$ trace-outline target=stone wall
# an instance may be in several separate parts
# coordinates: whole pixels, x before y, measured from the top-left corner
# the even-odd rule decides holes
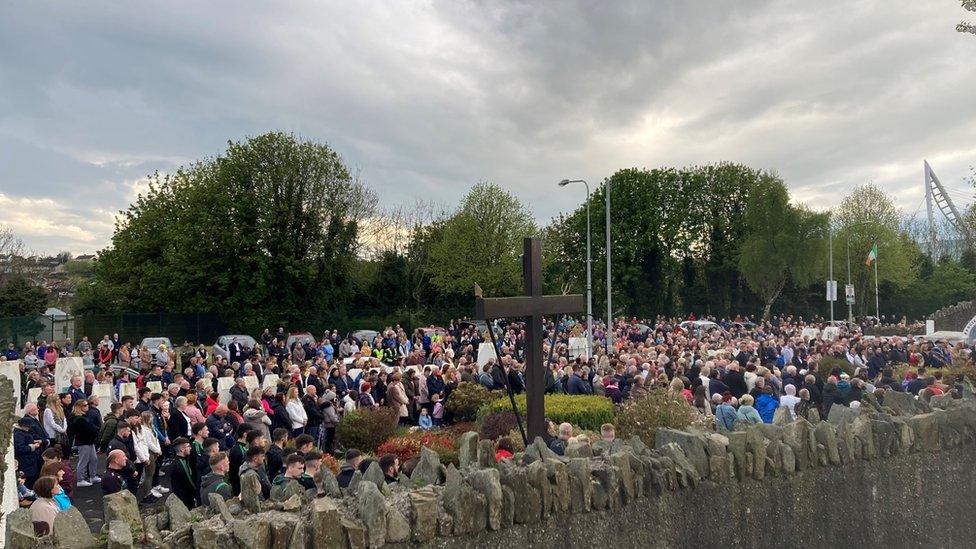
[[[12,381],[4,376],[0,376],[0,455],[2,459],[0,463],[0,540],[6,540],[7,515],[17,507],[16,482],[15,472],[13,467],[14,459],[12,444],[12,431],[17,403],[14,397],[14,385]]]
[[[433,452],[425,449],[412,476],[388,486],[375,463],[365,474],[357,473],[349,490],[340,490],[330,473],[317,480],[323,497],[285,491],[277,501],[258,501],[256,479],[242,478],[242,497],[226,501],[214,497],[211,510],[188,510],[171,495],[158,510],[140,513],[133,498],[124,493],[106,499],[105,535],[79,546],[77,538],[58,539],[59,523],[55,522],[55,538],[40,540],[21,534],[12,548],[105,546],[111,547],[282,548],[296,549],[362,547],[578,547],[609,543],[622,547],[788,547],[812,544],[829,547],[971,547],[970,525],[976,520],[976,480],[971,473],[976,463],[976,399],[933,398],[930,406],[903,393],[888,393],[882,403],[869,397],[858,411],[835,406],[828,420],[813,425],[804,420],[790,421],[783,408],[772,425],[749,426],[727,434],[659,429],[653,450],[637,439],[611,444],[572,441],[565,457],[556,456],[538,440],[509,463],[495,464],[492,445],[469,432],[460,438],[460,468],[441,466]]]

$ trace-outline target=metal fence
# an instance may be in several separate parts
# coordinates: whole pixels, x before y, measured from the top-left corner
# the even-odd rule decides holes
[[[470,315],[473,311],[460,308],[414,310],[359,310],[344,312],[327,312],[319,314],[299,313],[285,315],[270,321],[247,321],[246,316],[226,318],[216,313],[128,313],[105,315],[73,315],[14,317],[0,318],[0,345],[4,350],[10,342],[20,348],[25,341],[52,341],[60,345],[69,337],[76,343],[86,336],[93,342],[101,340],[104,335],[118,334],[123,341],[137,343],[147,337],[167,337],[177,346],[184,342],[213,344],[219,336],[233,333],[248,334],[257,338],[265,327],[273,330],[282,325],[288,332],[309,332],[319,337],[325,330],[337,330],[342,334],[361,329],[379,330],[388,325],[400,325],[409,330],[433,324],[444,326],[452,319]]]

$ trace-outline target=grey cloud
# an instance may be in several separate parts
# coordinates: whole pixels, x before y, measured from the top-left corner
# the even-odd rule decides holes
[[[168,2],[163,4],[22,2],[7,5],[0,21],[0,193],[13,205],[40,196],[55,199],[77,229],[64,239],[81,252],[105,246],[112,228],[103,219],[133,199],[139,177],[220,152],[228,141],[278,128],[330,143],[388,203],[411,203],[415,195],[452,205],[474,182],[490,179],[512,189],[543,221],[578,204],[583,194],[553,187],[563,177],[584,177],[593,185],[619,168],[738,161],[780,172],[799,197],[817,208],[833,206],[853,186],[871,179],[885,186],[906,211],[921,199],[921,160],[928,157],[944,182],[958,186],[976,157],[976,107],[971,100],[976,40],[953,32],[958,6],[910,2],[797,2],[405,2],[324,5],[315,1],[274,4]],[[58,234],[23,233],[36,247],[57,250]]]

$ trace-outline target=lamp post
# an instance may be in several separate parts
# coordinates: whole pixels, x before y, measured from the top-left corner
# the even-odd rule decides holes
[[[612,302],[611,295],[611,221],[610,211],[611,207],[610,190],[610,181],[608,177],[604,183],[606,199],[606,279],[607,302],[606,351],[608,356],[612,345],[613,333]]]
[[[593,327],[592,304],[592,284],[591,261],[591,240],[590,217],[590,190],[587,182],[581,179],[575,180],[564,179],[557,184],[561,187],[564,187],[571,183],[583,183],[585,187],[586,191],[587,225],[586,232],[586,248],[587,304],[587,359],[593,358]]]

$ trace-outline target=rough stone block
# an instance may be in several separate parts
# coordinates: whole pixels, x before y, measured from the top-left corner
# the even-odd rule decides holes
[[[477,433],[468,431],[462,434],[458,439],[458,454],[459,464],[461,468],[478,466],[478,460],[479,438]]]
[[[77,507],[73,506],[64,511],[57,513],[53,522],[52,539],[55,545],[61,549],[91,549],[98,546],[84,517]]]
[[[673,443],[680,447],[684,455],[693,466],[697,472],[699,477],[707,478],[709,471],[708,454],[706,453],[704,440],[701,436],[683,431],[672,429],[662,428],[657,430],[655,437],[655,445],[656,449],[661,450],[665,445]]]
[[[385,499],[375,484],[366,480],[360,486],[358,491],[357,500],[359,515],[367,530],[370,547],[380,547],[385,544],[387,526],[386,522],[387,510]]]
[[[315,549],[340,549],[345,545],[340,529],[336,527],[340,523],[339,509],[335,501],[327,497],[313,499],[311,519]]]

